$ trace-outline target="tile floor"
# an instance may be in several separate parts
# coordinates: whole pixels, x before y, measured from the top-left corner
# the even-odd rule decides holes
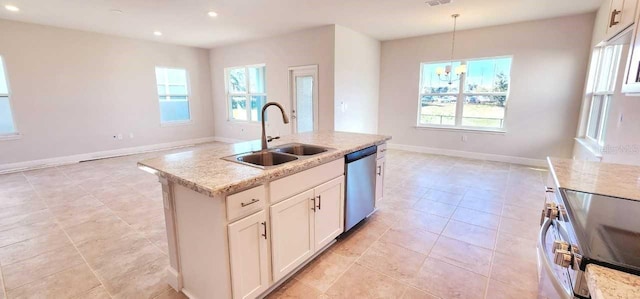
[[[388,151],[385,197],[375,215],[301,271],[269,297],[278,298],[537,298],[537,286],[534,238],[538,227],[538,213],[544,199],[543,184],[547,172],[515,165],[396,151]],[[168,263],[166,239],[160,188],[155,177],[137,169],[136,161],[165,152],[101,160],[0,176],[0,299],[9,298],[185,298],[165,284],[164,269]]]

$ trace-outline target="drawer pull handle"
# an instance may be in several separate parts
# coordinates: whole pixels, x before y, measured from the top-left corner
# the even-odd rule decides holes
[[[620,22],[616,20],[617,15],[618,15],[623,12],[621,11],[616,10],[618,9],[614,9],[611,14],[610,22],[609,26],[610,28],[614,26],[619,24]]]
[[[266,241],[267,237],[267,231],[266,220],[265,222],[261,222],[262,225],[264,229],[264,233],[262,234],[261,234],[264,238]]]
[[[316,197],[312,197],[314,198],[309,199],[313,201],[313,205],[311,209],[312,210],[315,212],[316,210]]]
[[[318,202],[318,207],[317,205],[318,210],[321,210],[321,195],[319,195],[317,196]]]
[[[381,176],[382,168],[382,166],[377,166],[378,170],[377,175],[380,176]]]
[[[259,199],[255,199],[255,198],[250,201],[252,202],[246,203],[241,203],[241,207],[245,207],[253,204],[259,202]]]

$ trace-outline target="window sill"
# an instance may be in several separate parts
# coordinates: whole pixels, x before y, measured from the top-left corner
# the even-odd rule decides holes
[[[436,130],[449,131],[462,132],[483,133],[490,134],[503,135],[507,133],[507,131],[502,129],[487,129],[475,128],[461,127],[457,127],[433,126],[419,125],[414,127],[415,129],[426,130]]]
[[[191,120],[187,120],[189,121],[181,121],[165,122],[161,122],[161,127],[168,127],[181,126],[190,125],[194,122]]]
[[[0,141],[4,141],[17,140],[22,139],[22,135],[18,133],[14,133],[16,134],[2,135],[0,135]]]
[[[227,122],[234,124],[238,124],[249,125],[259,126],[261,125],[261,121],[256,121],[238,120],[232,120],[228,119]]]
[[[585,138],[574,138],[578,144],[579,144],[584,148],[588,150],[592,155],[599,159],[603,157],[601,149],[603,148],[598,144]]]

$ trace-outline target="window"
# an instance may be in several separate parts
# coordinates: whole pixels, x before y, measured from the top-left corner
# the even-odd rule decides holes
[[[157,89],[159,98],[160,108],[161,123],[165,123],[186,122],[190,121],[189,92],[187,71],[184,69],[179,69],[156,67],[156,71]]]
[[[435,126],[459,128],[469,128],[489,130],[499,130],[504,129],[504,121],[510,82],[511,57],[500,57],[502,58],[478,59],[440,63],[421,63],[420,96],[418,126]],[[451,64],[452,71],[463,65],[467,66],[467,73],[451,83],[441,80],[436,73],[437,68],[444,68]]]
[[[228,104],[228,115],[229,120],[242,121],[261,121],[261,111],[267,99],[265,79],[266,68],[265,65],[251,65],[253,66],[235,67],[225,69],[225,75],[226,93]]]
[[[608,112],[609,103],[614,93],[617,74],[621,55],[622,45],[614,45],[596,48],[593,54],[591,67],[588,80],[586,96],[590,101],[586,130],[585,137],[599,145],[604,145],[605,134],[606,132],[605,128]]]
[[[9,87],[6,70],[4,66],[4,62],[2,57],[0,55],[0,137],[4,136],[17,135],[17,131],[13,117],[10,101],[10,96]]]

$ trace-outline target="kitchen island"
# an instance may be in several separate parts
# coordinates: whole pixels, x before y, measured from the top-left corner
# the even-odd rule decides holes
[[[224,160],[224,157],[261,150],[260,140],[185,151],[139,162],[141,169],[157,174],[162,185],[169,250],[170,264],[167,270],[168,282],[174,289],[184,292],[189,298],[254,298],[266,295],[335,242],[335,238],[344,231],[345,155],[376,145],[380,182],[376,181],[376,191],[381,194],[385,151],[388,136],[337,132],[314,132],[287,136],[270,144],[270,148],[292,143],[298,143],[318,146],[328,149],[323,152],[264,169]]]

